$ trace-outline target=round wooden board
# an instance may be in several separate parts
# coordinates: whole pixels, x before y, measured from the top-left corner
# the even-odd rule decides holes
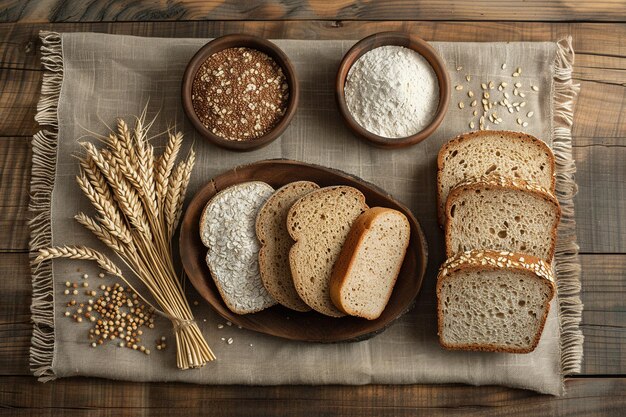
[[[316,342],[334,342],[363,340],[382,331],[395,320],[410,309],[420,289],[427,264],[427,245],[424,235],[418,222],[407,207],[396,201],[375,185],[337,170],[290,160],[266,160],[233,169],[211,180],[196,193],[183,218],[180,235],[180,252],[184,268],[191,282],[199,293],[219,315],[235,324],[247,329],[292,340]],[[354,317],[331,318],[315,312],[301,313],[280,306],[276,306],[254,314],[240,315],[231,312],[222,300],[211,276],[205,260],[207,249],[200,240],[199,221],[204,207],[216,193],[230,186],[253,180],[266,182],[276,189],[290,182],[306,180],[315,182],[322,187],[334,185],[346,185],[358,188],[365,196],[369,207],[379,206],[392,208],[405,213],[411,225],[411,239],[403,265],[387,307],[379,318],[372,321]]]

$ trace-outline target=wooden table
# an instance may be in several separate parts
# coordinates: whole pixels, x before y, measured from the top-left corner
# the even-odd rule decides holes
[[[69,416],[205,415],[210,414],[257,416],[265,414],[296,415],[412,416],[419,415],[603,415],[626,415],[626,0],[581,1],[455,0],[440,2],[425,0],[357,1],[296,0],[275,2],[260,0],[236,2],[180,0],[176,1],[138,0],[134,1],[0,0],[0,415]],[[581,85],[574,126],[574,156],[577,161],[579,192],[576,202],[577,229],[583,270],[582,297],[585,307],[582,326],[585,337],[582,374],[567,380],[568,395],[560,398],[500,387],[472,387],[460,385],[366,386],[285,386],[273,387],[205,386],[164,383],[132,383],[75,377],[41,385],[29,372],[28,353],[31,332],[27,213],[31,156],[30,139],[38,128],[34,120],[42,75],[37,32],[42,29],[64,32],[86,31],[166,37],[209,37],[241,31],[269,38],[328,39],[357,39],[382,30],[408,30],[426,39],[442,41],[547,41],[571,33],[576,53],[574,77]]]

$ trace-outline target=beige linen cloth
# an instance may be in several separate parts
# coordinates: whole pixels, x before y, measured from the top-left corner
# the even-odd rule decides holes
[[[79,166],[71,154],[79,152],[78,141],[105,134],[119,116],[129,121],[148,104],[147,117],[159,116],[152,132],[161,132],[173,124],[184,133],[187,147],[193,142],[198,155],[187,199],[209,179],[236,166],[270,158],[288,158],[340,169],[380,186],[409,207],[422,224],[429,243],[429,268],[414,309],[373,339],[354,343],[324,344],[293,342],[225,325],[218,329],[225,322],[204,303],[189,284],[187,290],[188,299],[201,301],[193,310],[201,329],[218,359],[199,370],[178,371],[170,322],[162,320],[143,338],[151,356],[110,343],[92,349],[87,338],[88,323],[78,324],[63,315],[70,297],[63,295],[65,281],[81,281],[80,274],[87,272],[92,286],[105,282],[91,263],[60,260],[33,270],[33,318],[35,325],[31,355],[32,371],[43,380],[78,375],[137,381],[181,381],[206,384],[390,384],[435,383],[497,384],[555,394],[563,393],[563,375],[578,372],[582,356],[582,335],[580,331],[579,269],[571,200],[575,192],[570,130],[576,88],[570,79],[573,54],[569,40],[553,43],[431,43],[446,62],[453,86],[461,83],[463,91],[452,90],[448,115],[432,137],[415,146],[396,150],[380,150],[358,140],[346,129],[335,106],[333,82],[341,57],[355,41],[275,40],[294,63],[301,85],[301,100],[296,116],[283,136],[266,148],[248,153],[237,153],[212,146],[197,135],[183,113],[180,97],[181,78],[186,64],[207,39],[161,39],[86,33],[42,33],[45,74],[37,119],[43,128],[34,138],[31,251],[50,245],[81,244],[102,248],[72,217],[90,208],[74,181]],[[497,111],[504,121],[497,128],[523,131],[540,137],[554,148],[558,162],[558,195],[564,210],[556,263],[560,299],[554,301],[541,341],[533,354],[513,354],[447,351],[438,346],[434,289],[437,269],[443,258],[442,233],[436,223],[436,155],[444,141],[469,130],[473,112],[467,92],[473,90],[481,108],[481,82],[521,82],[526,98],[511,95],[510,101],[527,102],[519,113],[509,114],[504,107]],[[170,342],[167,350],[157,352],[153,341],[164,334]],[[523,69],[520,78],[510,77],[517,67]],[[530,124],[524,128],[515,121],[519,116]]]

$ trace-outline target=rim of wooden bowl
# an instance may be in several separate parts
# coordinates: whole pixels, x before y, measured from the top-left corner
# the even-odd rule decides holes
[[[214,39],[199,49],[189,62],[183,76],[181,93],[182,103],[185,114],[199,134],[213,144],[230,150],[243,152],[255,150],[266,146],[278,138],[287,128],[296,112],[300,93],[298,79],[294,67],[285,53],[275,44],[263,38],[251,35],[239,34],[228,34]],[[194,110],[192,100],[192,86],[195,75],[206,59],[212,55],[225,49],[238,47],[245,47],[263,52],[272,58],[283,70],[289,90],[289,96],[285,113],[279,122],[266,134],[258,138],[247,140],[238,141],[226,139],[212,133],[200,120]]]
[[[381,32],[369,36],[356,43],[343,57],[336,76],[335,91],[336,100],[341,114],[348,128],[360,138],[380,148],[400,148],[414,145],[426,139],[439,127],[446,114],[450,98],[450,82],[445,63],[435,50],[424,40],[414,35],[401,32]],[[352,116],[347,106],[344,89],[347,76],[351,67],[362,55],[380,46],[402,46],[412,49],[424,57],[432,67],[437,77],[439,88],[439,101],[437,110],[432,120],[426,127],[416,134],[402,138],[388,138],[374,134],[361,126]]]

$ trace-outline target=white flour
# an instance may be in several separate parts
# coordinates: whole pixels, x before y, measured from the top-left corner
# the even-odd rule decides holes
[[[345,87],[345,95],[347,106],[354,119],[369,132],[388,138],[401,138],[416,134],[428,125],[435,115],[439,100],[439,88],[437,78],[433,69],[425,58],[413,50],[398,46],[384,46],[372,50],[360,57],[352,66],[347,77]]]

